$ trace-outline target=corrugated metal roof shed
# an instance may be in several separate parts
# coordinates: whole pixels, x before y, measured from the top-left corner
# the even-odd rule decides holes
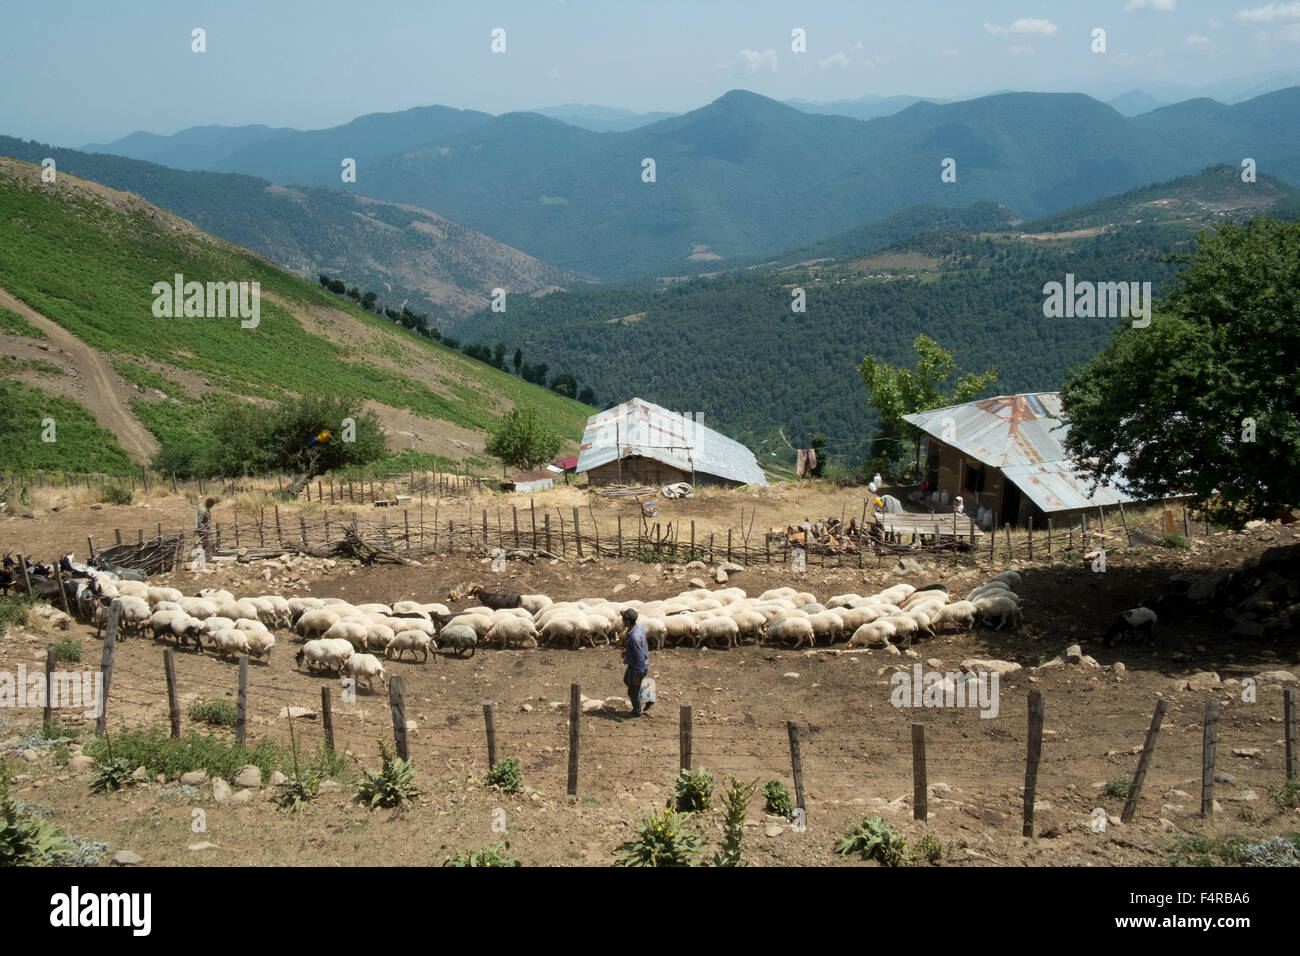
[[[1063,442],[1070,426],[1062,417],[1060,393],[1031,393],[1011,396],[1002,396],[903,416],[904,420],[966,455],[998,469],[1044,512],[1070,511],[1139,501],[1106,484],[1092,485],[1066,453]]]
[[[517,493],[529,493],[550,490],[554,487],[553,480],[553,475],[544,468],[539,468],[532,471],[517,473],[507,485],[513,486],[513,491]]]
[[[993,467],[1004,468],[1009,465],[1069,460],[1061,441],[1068,432],[1068,424],[1059,419],[1061,408],[1059,393],[1031,393],[1011,396],[1003,396],[902,416],[905,420],[967,455]]]
[[[577,471],[581,473],[623,457],[640,456],[657,460],[687,473],[694,471],[742,483],[765,485],[766,481],[753,453],[744,445],[706,427],[695,420],[640,399],[636,398],[590,417],[586,425],[578,458]]]

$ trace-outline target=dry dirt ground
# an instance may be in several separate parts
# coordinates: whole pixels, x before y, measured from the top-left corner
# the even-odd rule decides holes
[[[526,865],[606,865],[644,815],[667,801],[678,764],[680,703],[693,703],[694,763],[747,780],[792,782],[787,720],[799,726],[807,809],[807,831],[766,826],[760,797],[751,805],[745,852],[758,865],[844,865],[834,842],[864,817],[881,815],[912,841],[929,832],[945,847],[941,865],[1164,865],[1179,834],[1263,839],[1300,830],[1300,813],[1274,808],[1268,792],[1284,780],[1281,687],[1260,683],[1256,702],[1246,703],[1235,680],[1297,666],[1298,644],[1228,639],[1225,621],[1192,617],[1162,620],[1152,644],[1103,648],[1099,636],[1115,612],[1153,599],[1172,572],[1228,567],[1271,546],[1300,540],[1295,528],[1271,524],[1251,532],[1196,537],[1194,550],[1113,553],[1101,575],[1078,563],[1022,562],[1025,625],[1016,633],[979,630],[917,642],[918,663],[952,672],[967,658],[996,658],[1024,665],[1001,680],[998,715],[985,719],[973,708],[895,708],[890,701],[894,668],[914,662],[879,650],[850,655],[749,645],[728,650],[672,648],[650,654],[659,703],[647,718],[625,721],[618,710],[582,716],[578,797],[566,796],[569,687],[576,681],[589,698],[622,694],[620,657],[614,648],[480,650],[471,660],[439,655],[427,663],[389,662],[387,671],[404,676],[412,755],[424,795],[406,809],[368,811],[351,802],[351,778],[293,817],[275,809],[265,788],[252,790],[247,804],[215,803],[208,785],[187,796],[172,781],[147,783],[114,795],[90,795],[87,774],[71,774],[45,750],[29,761],[10,745],[4,756],[19,774],[15,796],[48,807],[60,827],[161,865],[318,864],[437,865],[451,852],[497,841],[493,811],[502,808],[512,854]],[[188,593],[215,584],[242,593],[314,594],[360,601],[446,600],[449,587],[468,581],[566,599],[596,596],[651,599],[679,592],[693,574],[629,560],[511,562],[505,574],[491,574],[484,558],[428,557],[420,567],[258,563],[164,577]],[[295,669],[292,636],[283,632],[269,664],[249,667],[250,742],[266,736],[287,745],[286,704],[318,710],[322,682],[333,686],[335,735],[353,773],[378,766],[377,739],[393,733],[386,698],[361,688],[354,703],[341,702],[339,682]],[[35,520],[0,519],[0,548],[45,556],[83,546],[87,532],[108,541],[113,527],[174,527],[193,507],[178,496],[158,497],[139,508],[41,510]],[[823,598],[845,592],[869,593],[900,580],[964,590],[991,574],[987,555],[977,569],[924,558],[920,573],[812,565],[801,576],[782,566],[755,565],[731,577],[751,594],[790,583]],[[162,649],[148,638],[118,644],[109,709],[109,729],[167,726]],[[1101,795],[1103,783],[1130,778],[1158,697],[1169,704],[1134,822],[1094,833],[1088,823],[1095,807],[1119,817],[1123,801]],[[1038,787],[1037,840],[1020,835],[1028,692],[1035,687],[1045,699],[1045,738]],[[181,701],[234,698],[238,669],[209,655],[176,653]],[[1199,817],[1202,721],[1207,693],[1221,701],[1216,794],[1221,809],[1209,819]],[[483,701],[495,701],[499,756],[519,757],[526,790],[512,797],[487,790]],[[834,490],[814,499],[795,489],[762,500],[757,527],[836,512]],[[29,625],[0,637],[0,672],[40,666],[46,641],[63,636]],[[928,822],[913,822],[911,729],[913,721],[924,722],[930,798]],[[755,498],[722,494],[688,503],[701,525],[753,505]],[[7,710],[0,742],[40,726],[39,711]],[[1077,641],[1100,664],[1039,667]],[[96,666],[103,646],[88,628],[74,624],[86,664]],[[1214,670],[1226,683],[1209,691],[1179,690],[1181,680]],[[319,718],[294,721],[309,751],[322,739]],[[713,848],[722,832],[715,812],[699,822]],[[90,737],[91,724],[66,713],[61,719]],[[206,832],[191,830],[196,808],[206,813]]]

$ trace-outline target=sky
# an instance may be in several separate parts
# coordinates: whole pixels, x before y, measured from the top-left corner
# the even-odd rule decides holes
[[[645,111],[686,112],[740,87],[777,99],[831,100],[902,93],[958,100],[1004,89],[1083,92],[1107,98],[1134,88],[1194,94],[1221,80],[1300,68],[1300,2],[1228,3],[1209,0],[916,0],[887,4],[872,0],[694,0],[532,0],[506,3],[397,0],[222,0],[213,3],[188,0],[71,0],[59,4],[11,3],[0,25],[0,133],[65,146],[107,142],[139,129],[168,134],[191,126],[261,124],[311,129],[338,125],[363,114],[436,104],[500,113],[577,102]],[[492,52],[493,29],[504,30],[505,52]],[[192,50],[195,27],[205,31],[206,52]],[[1096,28],[1105,30],[1106,52],[1092,50]],[[806,51],[792,50],[795,29],[804,30]]]

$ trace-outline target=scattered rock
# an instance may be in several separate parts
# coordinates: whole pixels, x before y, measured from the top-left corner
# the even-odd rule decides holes
[[[784,677],[782,678],[798,679],[800,675],[796,672],[787,672],[782,675]]]
[[[39,759],[39,755],[35,750],[29,749],[22,750],[22,758],[28,762],[35,762]]]
[[[1112,666],[1113,672],[1118,676],[1126,674],[1126,666],[1121,662],[1115,662]]]
[[[720,567],[714,572],[714,580],[718,583],[723,584],[728,582],[728,574]]]
[[[707,589],[707,585],[704,580],[698,577],[693,577],[687,582],[691,587],[697,589]]]
[[[232,795],[229,801],[234,804],[246,804],[251,802],[253,791],[250,789],[242,789]]]
[[[94,766],[95,761],[91,758],[85,755],[78,755],[70,758],[68,765],[69,771],[73,773],[79,773],[87,771]]]
[[[119,850],[113,854],[111,859],[112,863],[119,866],[136,865],[143,862],[142,856],[132,851],[126,850]]]
[[[914,558],[904,557],[896,564],[895,569],[898,573],[919,572],[923,570],[921,563]]]
[[[230,799],[232,793],[232,789],[228,783],[222,778],[214,778],[212,781],[212,792],[214,800],[219,803],[223,803]]]
[[[1214,775],[1214,781],[1217,783],[1221,783],[1233,785],[1237,783],[1237,778],[1232,774],[1221,772],[1216,772]]]
[[[250,764],[243,767],[236,773],[232,781],[236,786],[243,787],[260,787],[262,780],[260,769],[255,766]]]
[[[788,829],[788,822],[779,817],[765,815],[765,835],[768,837],[778,837]]]
[[[901,656],[901,652],[898,647],[892,644],[886,644],[883,651],[893,656]]]
[[[532,712],[534,708],[531,703],[526,703],[520,706],[520,711],[525,713]]]
[[[1021,664],[1002,660],[968,659],[961,662],[962,671],[972,671],[977,672],[981,671],[996,672],[1001,676],[1021,670]]]
[[[1222,682],[1218,674],[1211,671],[1199,672],[1188,679],[1188,686],[1190,690],[1197,691],[1201,691],[1213,689],[1220,687]]]
[[[627,579],[628,583],[634,585],[640,582],[640,575],[636,574],[628,574]]]
[[[211,849],[215,849],[220,848],[215,844],[206,841],[189,845],[185,849],[196,852]]]
[[[1259,756],[1260,752],[1260,748],[1234,748],[1232,752],[1234,756],[1244,758],[1251,758]]]
[[[1277,671],[1266,671],[1257,675],[1256,680],[1262,684],[1293,684],[1297,683],[1297,677],[1289,671],[1275,670]]]
[[[940,670],[943,666],[943,662],[937,658],[931,658],[926,661],[926,666],[933,670]]]
[[[309,708],[294,705],[282,708],[279,712],[279,717],[284,718],[302,718],[313,719],[317,717],[317,713]]]
[[[269,779],[269,786],[279,786],[288,782],[287,776],[276,769],[271,775]]]
[[[208,778],[208,774],[206,770],[197,770],[183,773],[180,778],[180,783],[184,785],[195,786],[199,786],[207,782]]]
[[[1077,664],[1081,662],[1083,656],[1080,645],[1074,644],[1068,647],[1065,652],[1065,659],[1068,663]]]
[[[323,791],[330,790],[339,790],[342,786],[338,781],[332,780],[323,780],[319,786],[319,790]]]

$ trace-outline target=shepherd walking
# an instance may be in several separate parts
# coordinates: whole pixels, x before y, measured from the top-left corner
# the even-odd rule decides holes
[[[625,639],[623,661],[626,666],[624,682],[628,690],[632,717],[642,717],[641,685],[648,672],[648,645],[644,627],[637,622],[637,613],[633,608],[624,609],[621,616],[627,629]],[[644,709],[648,711],[653,704],[647,701]]]

